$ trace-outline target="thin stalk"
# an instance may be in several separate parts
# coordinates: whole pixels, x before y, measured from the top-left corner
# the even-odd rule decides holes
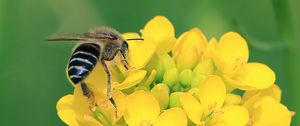
[[[289,4],[290,0],[273,0],[273,4],[276,18],[277,18],[279,28],[281,36],[284,41],[288,45],[288,49],[285,51],[287,66],[287,70],[290,75],[289,76],[289,84],[287,84],[291,87],[288,89],[292,90],[292,96],[289,96],[289,98],[293,99],[292,101],[297,112],[298,111],[299,111],[300,102],[295,94],[299,90],[298,86],[300,82],[299,73],[300,75],[300,60],[299,56],[300,52],[300,46],[297,42],[296,34],[293,25],[291,13],[291,8]],[[300,124],[300,120],[298,119],[292,119],[294,120],[298,120],[297,124]]]
[[[97,120],[101,122],[104,126],[112,126],[111,122],[98,110],[94,110],[96,111],[93,111],[94,115],[95,115]]]

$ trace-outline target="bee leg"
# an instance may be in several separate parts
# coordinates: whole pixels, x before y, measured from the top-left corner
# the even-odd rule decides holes
[[[128,70],[130,67],[128,63],[128,62],[125,57],[122,53],[123,52],[119,51],[120,53],[121,61],[125,68]]]
[[[81,85],[82,92],[83,90],[83,95],[87,97],[88,98],[90,107],[93,108],[97,106],[98,106],[96,102],[95,97],[93,93],[88,87],[86,84],[87,83],[81,82],[80,86]]]
[[[111,92],[111,74],[107,65],[104,60],[101,60],[101,62],[107,75],[107,97],[110,101],[117,112],[117,108],[115,102],[112,97]]]

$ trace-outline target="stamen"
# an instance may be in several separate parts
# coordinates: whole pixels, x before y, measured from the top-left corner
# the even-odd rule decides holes
[[[86,113],[83,117],[85,120],[90,121],[94,118],[93,117],[89,115],[86,115]]]
[[[151,126],[151,124],[150,120],[143,120],[140,124],[140,126]]]
[[[249,119],[249,122],[244,126],[253,126],[253,120],[251,119]]]

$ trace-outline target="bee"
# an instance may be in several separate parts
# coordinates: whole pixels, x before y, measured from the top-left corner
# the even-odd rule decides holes
[[[46,40],[51,41],[79,41],[79,43],[73,50],[67,66],[67,75],[68,77],[74,85],[80,84],[84,95],[88,98],[91,104],[97,106],[94,98],[93,93],[89,88],[85,82],[85,80],[99,62],[103,67],[106,73],[107,77],[107,97],[112,104],[115,109],[116,106],[111,94],[111,73],[107,64],[106,61],[110,61],[114,59],[118,54],[121,58],[121,62],[127,70],[130,67],[127,60],[128,46],[127,41],[134,40],[144,40],[140,38],[125,39],[115,30],[111,28],[98,28],[87,33],[77,34],[66,34],[58,35],[51,37]]]

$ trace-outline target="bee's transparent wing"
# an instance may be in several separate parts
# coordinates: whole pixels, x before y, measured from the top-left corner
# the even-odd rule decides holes
[[[88,39],[109,39],[113,40],[117,39],[115,37],[108,34],[103,33],[99,34],[95,33],[85,33],[81,34],[60,34],[52,36],[47,39],[47,41],[80,41],[85,42],[83,41],[88,41]]]
[[[104,39],[115,40],[117,39],[116,36],[111,35],[113,34],[105,33],[84,33],[83,35],[90,38],[100,39]]]
[[[58,34],[56,35],[51,36],[46,40],[49,41],[85,41],[89,38],[83,34]]]

